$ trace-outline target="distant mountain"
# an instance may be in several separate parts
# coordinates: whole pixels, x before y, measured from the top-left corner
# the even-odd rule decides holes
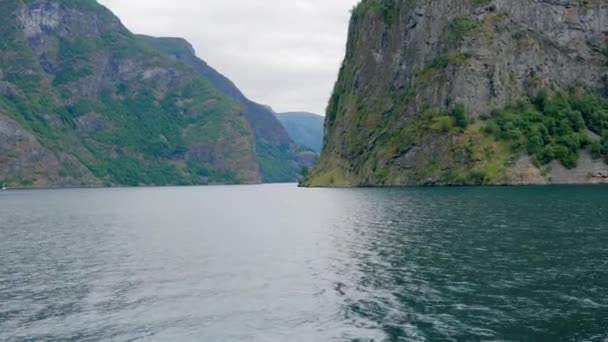
[[[93,0],[0,0],[0,183],[12,187],[199,184],[218,183],[247,183],[293,181],[299,176],[298,151],[279,121],[264,107],[248,101],[230,81],[198,59],[188,43],[179,39],[158,39],[133,35],[110,11]],[[175,42],[178,52],[169,54],[166,47]]]
[[[311,149],[317,153],[320,153],[323,147],[324,125],[324,117],[316,114],[305,112],[289,112],[277,114],[277,116],[287,131],[292,140],[298,144]]]

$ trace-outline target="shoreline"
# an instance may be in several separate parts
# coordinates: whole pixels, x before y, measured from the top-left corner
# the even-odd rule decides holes
[[[283,183],[263,183],[241,184],[221,184],[199,185],[160,185],[124,186],[93,186],[89,187],[85,186],[65,187],[21,187],[17,188],[9,187],[3,190],[0,190],[0,193],[10,191],[46,190],[93,190],[116,189],[142,189],[165,188],[205,188],[228,187],[246,187],[266,185],[285,185],[292,184],[297,185],[297,182],[285,182]]]

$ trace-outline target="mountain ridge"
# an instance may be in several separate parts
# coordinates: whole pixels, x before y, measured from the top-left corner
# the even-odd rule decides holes
[[[264,130],[265,120],[253,121],[244,103],[226,94],[188,64],[166,55],[126,29],[117,17],[94,0],[57,1],[53,0],[4,0],[0,5],[0,83],[0,137],[3,143],[0,147],[0,182],[10,187],[54,187],[120,185],[168,185],[248,183],[295,180],[299,167],[287,134],[272,115],[270,129]],[[260,152],[260,145],[268,150]]]
[[[299,176],[300,168],[297,152],[298,147],[293,144],[284,128],[276,118],[273,111],[267,106],[249,100],[233,82],[196,55],[194,48],[187,40],[177,37],[153,37],[145,35],[137,35],[147,41],[151,45],[169,55],[187,64],[206,78],[221,92],[245,105],[247,117],[256,137],[256,148],[261,161],[262,180],[272,182],[292,181]]]

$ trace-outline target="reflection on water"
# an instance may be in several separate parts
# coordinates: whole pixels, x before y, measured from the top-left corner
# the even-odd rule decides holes
[[[193,188],[78,190],[3,192],[0,198],[0,340],[15,341],[30,340],[281,341],[566,340],[606,341],[608,330],[608,187],[436,188],[370,189],[298,189],[290,185]]]

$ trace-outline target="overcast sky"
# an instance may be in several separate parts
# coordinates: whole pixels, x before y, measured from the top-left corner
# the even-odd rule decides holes
[[[276,111],[307,111],[323,114],[344,55],[350,10],[359,0],[110,0],[98,0],[120,17],[125,25],[134,32],[158,36],[173,36],[185,38],[192,43],[199,56],[234,82],[252,100],[272,106]]]

